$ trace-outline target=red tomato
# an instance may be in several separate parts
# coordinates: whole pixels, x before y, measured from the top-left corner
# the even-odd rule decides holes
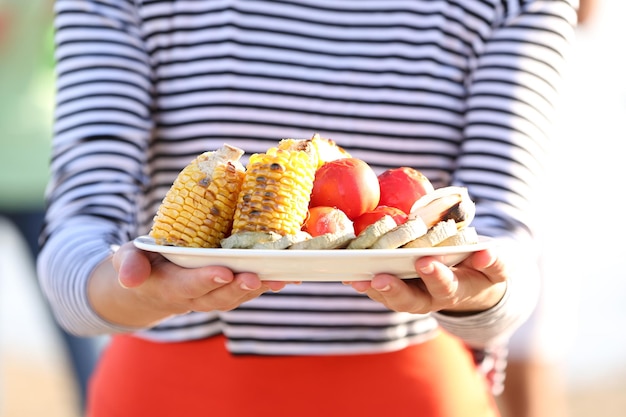
[[[380,190],[377,176],[371,167],[362,160],[354,158],[344,158],[327,162],[317,170],[310,201],[310,207],[321,206],[327,206],[339,208],[352,220],[367,211],[374,209],[378,204],[380,196]]]
[[[310,208],[307,218],[301,230],[308,232],[313,237],[329,233],[333,233],[346,230],[353,230],[352,222],[342,210],[333,207],[323,206],[319,206]]]
[[[378,176],[380,188],[380,200],[379,205],[384,205],[398,208],[408,214],[415,201],[424,195],[434,190],[433,186],[426,176],[416,169],[408,167],[401,167],[386,170]]]
[[[359,235],[366,227],[375,222],[386,215],[390,215],[398,225],[402,224],[407,221],[408,215],[398,208],[387,206],[379,206],[372,210],[364,213],[355,219],[353,224],[355,235]]]

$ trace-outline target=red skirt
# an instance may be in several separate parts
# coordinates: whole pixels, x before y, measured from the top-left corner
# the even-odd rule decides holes
[[[233,356],[225,348],[225,338],[220,336],[198,341],[174,343],[155,343],[127,335],[113,336],[89,385],[88,417],[173,417],[218,416],[251,417],[282,416],[309,417],[360,416],[489,417],[499,416],[485,378],[476,370],[470,352],[455,338],[443,332],[429,341],[391,353],[332,356]]]

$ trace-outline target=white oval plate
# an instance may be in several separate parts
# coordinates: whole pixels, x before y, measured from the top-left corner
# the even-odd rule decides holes
[[[485,249],[491,246],[494,241],[490,238],[481,236],[479,243],[470,245],[426,248],[373,249],[357,250],[340,249],[330,250],[275,250],[191,248],[157,245],[150,236],[140,236],[134,240],[135,246],[142,250],[159,253],[172,262],[184,268],[196,268],[211,265],[225,266],[236,272],[253,272],[258,274],[261,279],[281,281],[347,281],[370,280],[376,273],[389,273],[404,279],[417,277],[413,262],[424,256],[434,256],[446,265],[451,266],[458,264],[473,252]]]

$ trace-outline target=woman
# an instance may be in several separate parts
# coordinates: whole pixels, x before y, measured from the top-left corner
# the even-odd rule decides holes
[[[93,381],[89,406],[91,416],[172,415],[344,415],[497,416],[485,373],[492,356],[532,310],[536,296],[537,266],[532,247],[531,196],[575,16],[573,5],[566,1],[227,1],[58,1],[57,5],[58,98],[48,212],[39,267],[42,284],[65,327],[79,335],[114,333]],[[235,274],[219,266],[184,270],[158,256],[135,250],[130,240],[147,232],[160,201],[180,169],[201,152],[229,143],[250,153],[263,152],[283,137],[310,137],[315,131],[330,138],[378,170],[400,165],[417,167],[438,187],[450,184],[467,186],[478,208],[474,224],[481,234],[496,237],[498,249],[477,252],[456,268],[448,268],[431,258],[421,258],[415,265],[421,280],[404,280],[385,274],[354,284],[307,282],[297,286],[261,280],[252,273]],[[472,353],[483,360],[476,366]]]

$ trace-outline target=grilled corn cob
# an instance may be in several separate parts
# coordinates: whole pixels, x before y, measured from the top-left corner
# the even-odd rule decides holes
[[[150,236],[154,238],[157,244],[191,247],[220,247],[220,241],[230,233],[238,195],[243,181],[245,169],[239,160],[244,152],[240,149],[227,145],[213,152],[205,152],[196,158],[180,172],[162,202],[154,218]]]
[[[300,230],[308,211],[308,206],[318,161],[316,153],[309,140],[284,139],[275,147],[271,148],[264,154],[254,154],[250,157],[241,191],[237,203],[232,233],[251,231],[274,232],[282,235],[295,234]]]
[[[351,156],[346,150],[336,144],[333,140],[326,138],[322,137],[317,133],[312,136],[311,142],[318,156],[318,161],[317,168],[321,167],[325,163],[334,160],[344,158],[350,158]]]

